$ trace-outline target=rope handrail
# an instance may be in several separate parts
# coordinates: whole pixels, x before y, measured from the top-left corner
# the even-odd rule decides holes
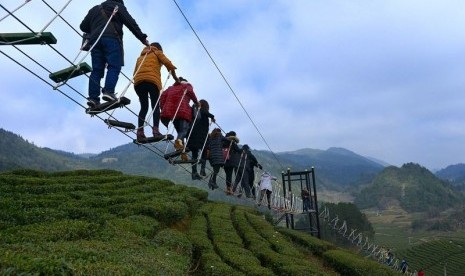
[[[4,16],[1,18],[0,17],[0,22],[7,18],[8,17],[13,14],[24,6],[32,0],[26,0],[25,2],[13,10],[12,9],[11,13],[9,12]]]

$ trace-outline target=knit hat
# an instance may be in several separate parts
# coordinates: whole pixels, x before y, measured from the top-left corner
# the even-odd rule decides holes
[[[188,83],[188,82],[185,78],[181,77],[178,78],[181,83]]]
[[[238,137],[237,137],[235,132],[233,131],[229,131],[231,132],[226,133],[226,136],[224,136],[230,140],[230,141],[234,141],[237,145],[240,141]]]
[[[234,131],[229,131],[226,135],[226,137],[232,136],[236,136],[236,132]]]
[[[161,51],[163,51],[162,46],[161,47],[160,43],[156,42],[154,42],[149,45],[154,46]]]

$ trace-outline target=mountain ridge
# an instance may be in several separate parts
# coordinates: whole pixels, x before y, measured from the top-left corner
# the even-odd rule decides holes
[[[121,171],[125,173],[163,178],[185,183],[191,182],[189,173],[185,173],[186,169],[172,166],[161,157],[165,154],[166,144],[156,144],[148,150],[133,143],[124,144],[96,154],[83,156],[59,150],[55,150],[48,148],[40,148],[11,132],[0,129],[0,136],[3,142],[0,146],[0,152],[4,157],[9,155],[12,157],[4,158],[0,161],[0,166],[6,169],[24,168],[39,169],[50,171],[81,169],[112,169]],[[289,168],[293,171],[305,170],[314,167],[317,172],[317,178],[321,181],[322,185],[334,189],[355,185],[372,177],[383,168],[381,165],[351,151],[343,148],[332,147],[326,150],[322,150],[306,148],[274,154],[268,151],[258,150],[253,150],[260,163],[277,177],[283,170],[282,164],[285,168]],[[24,158],[18,160],[18,151]],[[280,160],[281,164],[277,164],[276,157]],[[9,141],[7,146],[5,141]],[[169,147],[168,151],[173,150]]]
[[[399,168],[393,166],[387,167],[375,177],[370,185],[361,190],[354,200],[357,206],[362,209],[375,207],[381,209],[391,206],[397,202],[402,208],[408,212],[421,212],[430,211],[434,209],[441,211],[445,210],[458,204],[464,197],[456,193],[448,183],[436,177],[432,172],[418,164],[408,163]]]

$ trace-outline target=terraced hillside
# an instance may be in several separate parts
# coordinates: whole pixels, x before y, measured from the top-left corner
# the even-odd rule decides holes
[[[443,271],[447,271],[447,275],[464,275],[465,261],[465,240],[447,239],[438,240],[429,242],[410,248],[410,249],[399,252],[399,257],[404,258],[410,263],[414,263],[418,266],[417,269],[423,268],[427,273],[427,275],[445,275]]]
[[[286,229],[273,227],[256,211],[249,208],[207,201],[207,193],[197,189],[175,184],[169,181],[150,178],[129,176],[113,171],[80,171],[53,173],[33,171],[19,171],[0,174],[0,253],[0,275],[38,274],[43,275],[187,275],[395,275],[386,267],[335,247],[331,244],[314,238],[306,234]]]

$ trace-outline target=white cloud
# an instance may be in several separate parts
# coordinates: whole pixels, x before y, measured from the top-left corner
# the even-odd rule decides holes
[[[266,1],[224,0],[218,2],[201,1],[177,1],[221,71],[273,150],[286,151],[306,147],[323,149],[333,146],[342,146],[361,154],[375,157],[397,165],[413,161],[432,168],[442,167],[463,161],[465,136],[461,127],[465,118],[463,90],[465,33],[461,30],[465,20],[462,14],[465,4],[458,0],[434,1],[317,1]],[[1,127],[17,133],[41,146],[76,152],[98,152],[128,142],[127,137],[112,129],[108,130],[103,122],[85,114],[84,110],[4,56],[0,54],[1,69],[0,74],[2,105],[0,109]],[[160,41],[165,53],[178,68],[178,73],[192,82],[199,98],[207,99],[222,129],[237,131],[243,143],[265,150],[266,146],[206,53],[172,1],[139,1],[125,1],[128,9],[151,41]],[[68,62],[48,46],[19,46],[25,52],[45,66],[44,70],[11,46],[0,46],[0,50],[16,59],[49,82],[47,70],[54,71],[70,66]],[[76,56],[82,39],[61,20],[57,19],[47,30],[52,31],[59,41],[54,48],[72,61]],[[18,17],[35,30],[40,30],[54,14],[42,1],[32,1],[16,13]],[[126,28],[124,37],[126,62],[123,72],[130,77],[142,46]],[[84,3],[72,1],[62,15],[76,29],[89,8],[100,1]],[[0,22],[0,32],[27,32],[26,28],[11,17]],[[87,78],[83,76],[69,81],[75,89],[86,96]],[[118,118],[135,123],[135,117],[127,110],[117,109]],[[61,90],[83,105],[84,98],[64,85]],[[132,100],[131,110],[138,112],[138,100],[131,86],[126,95]],[[11,10],[19,5],[17,0],[3,0],[2,5]],[[54,10],[60,10],[64,1],[48,0]],[[121,92],[129,82],[122,76],[116,90]]]

